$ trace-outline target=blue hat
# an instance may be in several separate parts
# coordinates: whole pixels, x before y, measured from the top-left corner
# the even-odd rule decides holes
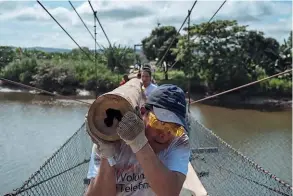
[[[186,105],[185,94],[183,90],[177,86],[175,85],[169,84],[165,84],[158,87],[152,91],[148,98],[145,104],[152,105],[154,113],[158,119],[159,120],[165,122],[170,122],[175,123],[181,125],[187,130],[187,126],[185,116],[186,118]]]

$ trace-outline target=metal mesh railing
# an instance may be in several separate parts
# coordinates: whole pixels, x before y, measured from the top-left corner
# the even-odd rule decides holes
[[[234,149],[224,141],[197,121],[190,119],[191,130],[190,135],[190,140],[194,149],[191,163],[199,176],[202,183],[209,195],[214,196],[239,196],[250,196],[255,195],[259,196],[288,195],[292,196],[292,187],[269,172],[265,170],[257,164]]]
[[[62,146],[59,150],[58,150],[41,166],[39,170],[32,175],[21,187],[17,189],[12,193],[7,195],[40,196],[73,196],[77,195],[82,196],[85,189],[84,180],[86,176],[88,168],[88,163],[90,158],[92,147],[92,143],[90,139],[85,130],[85,125],[83,124],[79,130],[75,132],[73,136],[68,139]]]
[[[191,144],[194,149],[191,162],[197,173],[202,183],[210,196],[250,196],[255,195],[260,196],[281,195],[292,196],[292,189],[290,185],[282,181],[272,174],[265,170],[255,163],[235,150],[212,132],[193,119],[189,119],[191,130],[189,134]],[[50,196],[79,196],[83,195],[85,189],[84,180],[87,174],[89,160],[92,148],[92,143],[85,129],[84,123],[81,128],[56,152],[44,164],[40,169],[36,172],[19,188],[9,195],[18,195],[29,196],[33,195]]]

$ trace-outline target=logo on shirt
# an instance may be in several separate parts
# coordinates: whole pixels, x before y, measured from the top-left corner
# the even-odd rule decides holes
[[[135,165],[128,165],[130,166],[124,169],[117,169],[116,172],[116,183],[117,181],[116,188],[117,192],[130,192],[141,191],[147,189],[151,188],[150,187],[149,183],[146,182],[146,179],[144,174],[142,171],[142,170],[138,164],[133,164]]]

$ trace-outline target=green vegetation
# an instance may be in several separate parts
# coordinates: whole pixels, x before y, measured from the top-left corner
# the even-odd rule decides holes
[[[67,95],[75,94],[77,88],[83,88],[87,90],[96,91],[97,86],[100,92],[105,92],[114,89],[119,83],[122,77],[122,75],[134,61],[135,56],[132,49],[115,46],[112,49],[106,48],[101,52],[97,54],[97,66],[93,60],[92,60],[79,49],[74,49],[69,53],[47,53],[40,51],[33,51],[23,50],[19,48],[15,50],[9,47],[0,47],[0,58],[5,55],[5,60],[1,68],[0,76],[7,79],[37,87],[51,92],[55,91],[60,94]],[[94,59],[94,52],[89,50],[88,48],[81,48],[85,51],[90,54],[91,58]],[[115,57],[111,59],[111,55]]]
[[[275,74],[279,73],[291,68],[292,56],[292,30],[288,39],[281,44],[273,38],[265,37],[263,32],[247,30],[247,26],[241,26],[235,21],[220,20],[209,23],[194,24],[190,28],[190,42],[187,38],[187,28],[181,35],[176,36],[176,28],[172,26],[164,26],[153,29],[150,35],[142,40],[143,50],[146,58],[150,61],[162,58],[166,50],[174,37],[176,38],[164,59],[167,66],[163,67],[163,62],[158,62],[155,78],[158,83],[174,83],[187,90],[187,76],[191,78],[191,93],[207,93],[212,94],[233,88]],[[75,49],[67,53],[48,53],[36,50],[28,50],[4,46],[0,47],[0,76],[15,81],[34,86],[50,91],[55,91],[64,95],[74,94],[77,88],[83,88],[87,90],[95,91],[97,86],[100,92],[108,91],[118,86],[123,74],[127,72],[129,65],[133,64],[138,57],[130,47],[113,46],[113,48],[104,48],[98,52],[96,66],[94,62],[94,52],[85,47],[81,48],[89,54],[92,60],[79,49]],[[269,80],[234,93],[247,96],[258,95],[267,96],[292,97],[292,74],[289,73],[280,77]]]
[[[162,84],[175,84],[177,85],[186,91],[189,89],[187,89],[188,85],[188,81],[184,72],[180,70],[169,70],[168,73],[168,80],[165,79],[165,72],[156,72],[154,75],[154,77],[156,81],[159,85]],[[190,85],[191,91],[198,93],[205,93],[204,85],[199,85],[200,81],[196,78],[191,78],[190,81]]]
[[[220,92],[246,84],[271,75],[279,73],[291,68],[292,56],[292,30],[288,39],[281,45],[274,38],[264,37],[264,33],[260,32],[247,30],[247,26],[241,26],[235,21],[219,20],[209,23],[204,23],[193,25],[189,28],[190,36],[190,42],[188,42],[187,33],[188,29],[184,29],[184,33],[176,38],[170,52],[168,52],[165,58],[168,69],[164,68],[164,80],[170,79],[180,85],[186,90],[187,76],[191,77],[191,92],[203,91],[210,94]],[[292,73],[287,74],[241,90],[234,93],[239,93],[242,95],[258,95],[283,97],[292,95],[292,81]],[[165,49],[176,35],[176,28],[167,26],[154,29],[149,36],[142,41],[146,57],[150,60],[159,59],[163,57]],[[172,70],[180,70],[185,74],[176,74],[170,71],[172,66]],[[163,77],[158,75],[159,80]],[[177,60],[178,62],[174,65]]]

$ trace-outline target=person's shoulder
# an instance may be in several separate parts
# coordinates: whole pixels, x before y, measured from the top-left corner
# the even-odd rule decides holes
[[[185,147],[189,148],[190,144],[189,143],[189,138],[187,134],[185,132],[183,135],[177,138],[175,138],[174,143],[175,146],[180,147],[178,146]]]
[[[190,145],[188,136],[185,134],[182,135],[182,136],[174,138],[173,140],[168,147],[163,151],[161,156],[164,157],[175,157],[188,155],[190,152]]]
[[[153,83],[152,83],[149,85],[153,88],[157,88],[159,86],[157,85]]]
[[[182,136],[174,138],[174,139],[169,146],[168,149],[170,152],[175,150],[176,152],[176,149],[179,149],[183,150],[184,148],[184,151],[188,152],[190,149],[189,137],[184,133]]]

